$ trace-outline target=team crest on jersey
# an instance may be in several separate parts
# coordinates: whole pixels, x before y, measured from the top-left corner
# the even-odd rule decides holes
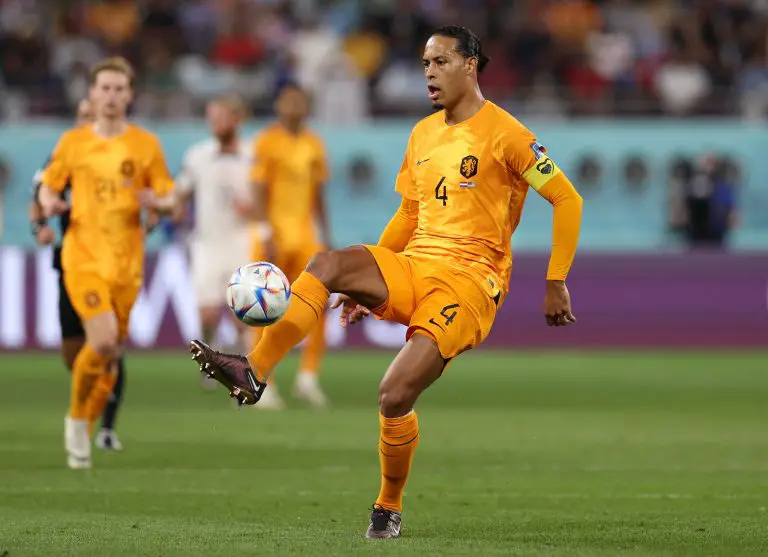
[[[477,174],[478,166],[478,158],[474,156],[470,155],[464,157],[461,162],[460,168],[460,172],[463,177],[467,179],[471,178]]]
[[[133,179],[135,172],[135,164],[131,159],[127,159],[122,162],[120,167],[120,171],[123,177],[123,185],[127,187],[131,186],[133,183]]]
[[[100,297],[98,293],[94,291],[88,291],[85,295],[85,302],[88,308],[92,309],[97,307],[101,302]]]

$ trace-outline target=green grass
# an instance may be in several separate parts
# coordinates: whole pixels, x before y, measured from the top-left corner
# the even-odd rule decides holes
[[[349,353],[328,356],[324,378],[334,409],[320,414],[295,405],[283,414],[232,408],[223,390],[211,393],[200,390],[194,366],[185,354],[128,354],[128,398],[118,426],[126,449],[122,454],[96,453],[93,471],[67,471],[62,446],[62,427],[67,398],[67,376],[55,355],[0,355],[0,556],[51,556],[420,555],[638,556],[643,555],[765,555],[768,551],[768,359],[767,353],[570,353],[566,354],[478,352],[461,357],[420,401],[421,442],[405,498],[404,536],[401,540],[372,542],[361,539],[378,486],[376,386],[392,355]],[[293,360],[278,378],[284,395],[289,391]]]

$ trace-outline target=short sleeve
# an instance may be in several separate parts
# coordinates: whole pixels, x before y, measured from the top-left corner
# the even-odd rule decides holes
[[[265,183],[269,181],[269,172],[267,143],[265,134],[261,134],[253,141],[253,146],[249,176],[252,183]]]
[[[175,182],[177,190],[181,192],[189,192],[195,189],[197,182],[197,176],[194,169],[193,158],[193,148],[190,148],[185,152],[180,170],[176,177]]]
[[[323,142],[319,137],[316,142],[316,158],[314,162],[313,173],[313,180],[315,185],[318,186],[325,184],[329,179],[329,170],[326,151]]]
[[[148,177],[150,186],[155,193],[159,196],[164,196],[170,194],[173,190],[175,185],[168,169],[163,151],[160,142],[155,137],[152,156],[148,170]]]
[[[60,139],[48,161],[40,173],[36,178],[42,184],[57,192],[62,192],[71,179],[70,157],[71,142],[69,133],[65,133]]]
[[[520,130],[511,130],[500,134],[500,148],[504,159],[509,168],[522,177],[534,190],[538,191],[553,178],[562,172],[549,155],[546,148],[539,142],[531,132],[524,128]]]
[[[403,196],[403,198],[410,200],[418,200],[418,196],[414,184],[412,173],[412,156],[413,146],[415,141],[414,136],[414,132],[412,132],[406,148],[406,152],[395,182],[395,190]]]

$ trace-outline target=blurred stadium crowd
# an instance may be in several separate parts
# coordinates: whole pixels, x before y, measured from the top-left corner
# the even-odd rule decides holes
[[[726,115],[762,120],[768,113],[768,0],[139,0],[0,0],[0,117],[6,120],[69,115],[86,92],[88,67],[104,55],[123,54],[139,68],[139,93],[134,113],[164,120],[200,115],[205,100],[224,91],[237,91],[251,102],[255,116],[268,113],[275,88],[286,79],[296,79],[314,94],[317,119],[332,122],[361,121],[372,115],[416,113],[424,109],[424,82],[418,58],[421,45],[432,28],[447,23],[470,26],[483,38],[485,51],[493,59],[481,81],[488,96],[519,115],[554,118],[581,115]]]

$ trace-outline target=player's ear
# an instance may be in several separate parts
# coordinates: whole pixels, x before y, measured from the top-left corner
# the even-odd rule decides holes
[[[478,59],[473,56],[465,59],[465,72],[467,76],[471,76],[477,69]]]

